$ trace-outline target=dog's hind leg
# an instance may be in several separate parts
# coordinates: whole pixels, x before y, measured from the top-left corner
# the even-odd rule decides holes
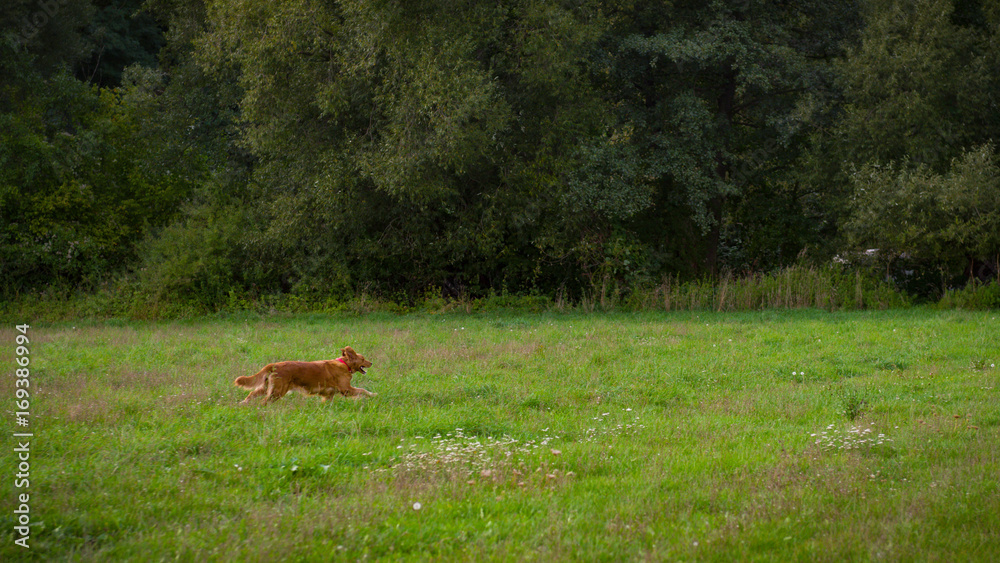
[[[264,400],[265,403],[273,402],[279,399],[287,393],[290,389],[290,384],[281,377],[272,376],[269,380],[266,393],[268,393]]]
[[[248,404],[252,398],[266,394],[268,389],[270,377],[275,369],[274,364],[268,364],[256,374],[252,376],[242,376],[237,378],[234,383],[239,386],[246,388],[252,388],[252,390],[246,398],[238,404]]]

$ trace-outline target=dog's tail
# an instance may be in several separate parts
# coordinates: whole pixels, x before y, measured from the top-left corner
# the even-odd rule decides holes
[[[267,374],[271,371],[273,364],[269,364],[252,376],[242,376],[238,377],[234,380],[234,384],[243,388],[252,389],[258,388],[261,384],[265,382],[267,378]]]

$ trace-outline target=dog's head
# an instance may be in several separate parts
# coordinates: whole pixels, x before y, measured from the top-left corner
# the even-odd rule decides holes
[[[342,348],[342,357],[346,365],[353,370],[364,374],[366,373],[364,368],[371,367],[373,364],[361,355],[356,353],[350,346]]]

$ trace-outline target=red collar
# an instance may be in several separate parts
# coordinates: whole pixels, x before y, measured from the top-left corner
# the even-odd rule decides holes
[[[342,357],[341,357],[334,360],[340,362],[347,366],[350,372],[353,372],[353,369],[349,366],[347,364],[346,360]]]

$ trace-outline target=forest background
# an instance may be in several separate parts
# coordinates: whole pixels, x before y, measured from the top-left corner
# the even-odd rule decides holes
[[[102,295],[105,309],[149,316],[263,303],[324,307],[365,296],[401,304],[429,298],[466,300],[513,295],[567,303],[653,295],[663,287],[710,282],[713,288],[796,270],[891,282],[908,299],[937,301],[957,290],[985,295],[977,304],[1000,307],[1000,163],[995,144],[1000,131],[1000,0],[717,1],[195,0],[4,0],[0,32],[0,304]]]

